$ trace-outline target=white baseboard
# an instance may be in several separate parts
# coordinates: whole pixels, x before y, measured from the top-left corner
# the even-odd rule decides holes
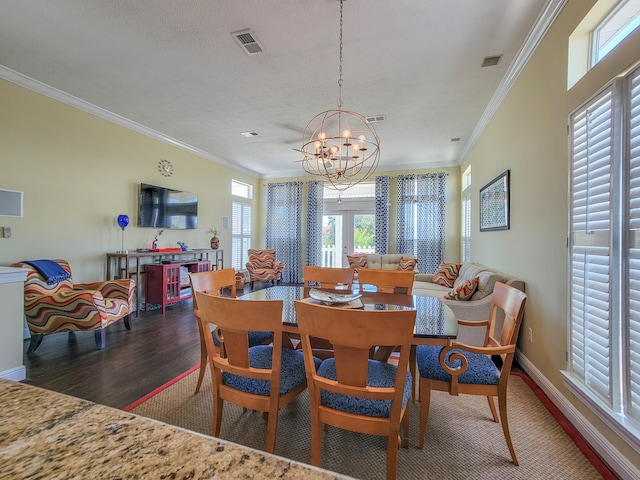
[[[24,365],[22,365],[0,372],[0,378],[10,380],[17,381],[21,381],[26,379],[26,368]]]
[[[624,456],[587,420],[533,364],[521,351],[516,350],[516,360],[522,368],[541,389],[583,437],[586,441],[602,459],[622,480],[637,480],[640,476],[640,470]]]

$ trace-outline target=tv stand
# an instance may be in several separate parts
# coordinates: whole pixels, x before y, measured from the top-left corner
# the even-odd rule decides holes
[[[109,280],[119,278],[134,278],[136,282],[135,296],[136,308],[136,316],[139,316],[140,304],[141,303],[139,293],[141,288],[142,274],[145,273],[147,266],[161,263],[163,259],[174,260],[188,263],[196,261],[209,263],[209,257],[210,253],[212,256],[210,269],[220,269],[224,268],[224,249],[193,249],[188,251],[154,252],[139,252],[121,253],[119,252],[106,254],[106,279]]]

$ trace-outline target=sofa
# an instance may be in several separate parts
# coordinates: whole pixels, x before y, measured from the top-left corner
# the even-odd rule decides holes
[[[452,287],[444,286],[433,282],[433,274],[416,274],[413,289],[413,294],[433,297],[442,298],[449,292],[465,282],[478,278],[478,287],[469,300],[442,300],[455,314],[458,319],[474,321],[485,320],[489,318],[494,284],[498,281],[518,289],[524,292],[525,286],[524,281],[481,264],[472,262],[462,262],[456,279]],[[483,343],[485,329],[470,327],[460,327],[459,341],[479,345]],[[501,328],[503,318],[498,318],[498,324],[495,328]]]
[[[363,268],[389,270],[398,270],[400,265],[401,260],[404,256],[405,259],[409,258],[413,259],[417,262],[415,255],[403,254],[379,254],[375,253],[359,254],[353,254],[347,255],[349,266],[355,269],[354,276],[354,280],[358,279],[357,270],[359,268]],[[366,260],[363,267],[359,262],[358,258],[365,258]],[[413,269],[415,273],[418,271],[418,267],[416,264]]]

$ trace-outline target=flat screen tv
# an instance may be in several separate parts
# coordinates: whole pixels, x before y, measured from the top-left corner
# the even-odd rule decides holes
[[[140,187],[139,208],[139,227],[147,227],[173,229],[196,229],[198,222],[198,199],[197,194],[141,183]]]

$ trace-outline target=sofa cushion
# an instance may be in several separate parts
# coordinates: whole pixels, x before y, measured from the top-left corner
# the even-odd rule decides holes
[[[347,254],[347,259],[350,267],[355,268],[363,268],[367,267],[367,255],[363,253],[353,253],[351,254]]]
[[[501,281],[505,283],[509,280],[509,277],[501,273],[479,264],[469,263],[463,263],[460,269],[459,275],[454,283],[453,288],[457,288],[461,284],[478,277],[478,287],[476,291],[473,295],[471,300],[479,300],[489,295],[493,292],[494,286],[496,281]]]
[[[440,262],[438,270],[433,274],[432,281],[434,283],[451,288],[454,287],[454,283],[459,275],[461,264],[455,263]]]
[[[397,268],[398,270],[409,271],[413,271],[418,261],[416,258],[402,256],[399,263]]]
[[[455,300],[466,301],[470,299],[476,291],[478,286],[479,278],[477,277],[460,284],[454,288],[445,295],[444,294],[443,299],[450,300]]]

